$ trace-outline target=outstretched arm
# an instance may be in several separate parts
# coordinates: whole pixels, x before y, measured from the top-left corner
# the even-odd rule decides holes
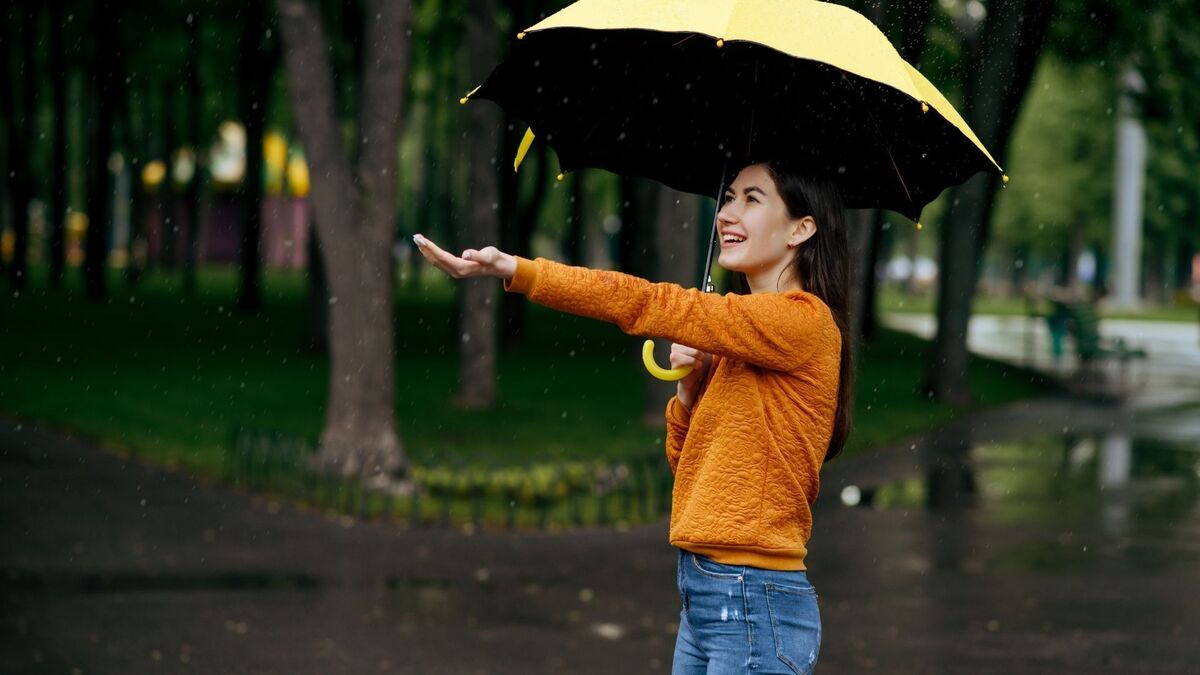
[[[654,283],[623,273],[564,265],[545,259],[529,260],[506,254],[490,246],[481,250],[467,249],[461,258],[447,253],[419,235],[415,237],[426,259],[455,278],[493,275],[505,280],[505,290],[527,294],[530,300],[554,309],[613,323],[627,334],[668,339],[703,351],[775,370],[789,371],[798,367],[829,341],[841,339],[829,309],[814,295],[801,292],[783,294],[717,295],[668,283]]]

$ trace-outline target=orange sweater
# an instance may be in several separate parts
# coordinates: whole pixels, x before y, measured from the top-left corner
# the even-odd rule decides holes
[[[626,334],[667,339],[713,354],[713,363],[701,396],[690,413],[674,396],[667,405],[666,457],[675,474],[670,527],[670,544],[727,564],[779,570],[802,570],[812,527],[811,506],[818,494],[820,469],[832,431],[839,383],[840,335],[829,308],[816,296],[802,291],[722,296],[667,283],[654,283],[622,273],[569,266],[548,260],[519,258],[516,275],[504,285],[505,291],[525,293],[530,300],[562,311],[614,323]]]

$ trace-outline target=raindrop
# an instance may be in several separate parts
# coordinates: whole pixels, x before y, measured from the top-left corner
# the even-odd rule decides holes
[[[840,495],[841,501],[847,506],[855,506],[859,504],[861,500],[861,490],[857,486],[851,485],[843,488]]]

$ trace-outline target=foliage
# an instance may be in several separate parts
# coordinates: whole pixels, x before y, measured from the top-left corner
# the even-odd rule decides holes
[[[1088,245],[1098,248],[1106,247],[1110,240],[1115,89],[1104,71],[1089,65],[1069,65],[1052,56],[1043,57],[1016,128],[1007,170],[1012,180],[998,195],[993,216],[993,246],[1002,250],[1026,245],[1042,256],[1052,256],[1068,247],[1072,226],[1078,223],[1085,231]]]

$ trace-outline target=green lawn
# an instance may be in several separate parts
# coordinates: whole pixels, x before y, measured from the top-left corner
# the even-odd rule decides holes
[[[154,274],[133,290],[114,280],[109,300],[100,304],[88,302],[72,283],[69,291],[50,291],[36,275],[27,291],[0,298],[0,413],[82,433],[117,451],[132,453],[161,464],[217,474],[234,428],[239,425],[275,429],[289,436],[316,437],[321,427],[328,372],[325,358],[305,351],[303,333],[305,314],[304,280],[298,275],[274,273],[266,277],[266,307],[260,316],[248,317],[232,311],[236,272],[227,268],[201,269],[197,299],[182,299],[176,282]],[[611,459],[641,456],[661,446],[661,432],[638,425],[645,376],[638,355],[641,341],[608,325],[531,306],[527,342],[499,362],[500,405],[490,412],[457,411],[449,405],[457,375],[451,281],[433,271],[416,294],[401,291],[397,299],[397,426],[408,450],[417,464],[520,464],[531,461]],[[861,354],[856,421],[849,452],[929,429],[963,412],[929,401],[917,393],[927,343],[907,335],[888,332]],[[981,405],[997,404],[1039,393],[1045,383],[1018,369],[977,358],[972,365],[971,381]]]

